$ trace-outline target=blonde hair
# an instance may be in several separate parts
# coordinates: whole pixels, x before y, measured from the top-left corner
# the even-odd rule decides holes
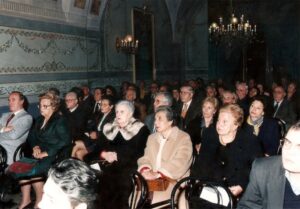
[[[55,93],[51,92],[47,92],[43,94],[39,97],[39,102],[41,102],[41,100],[46,99],[50,100],[50,102],[51,106],[55,109],[53,110],[56,111],[59,109],[60,104],[60,100],[59,95],[58,97]]]
[[[215,110],[217,110],[219,105],[219,104],[218,100],[214,97],[206,97],[202,102],[201,108],[202,107],[203,107],[204,104],[208,102],[212,104],[214,106]]]
[[[223,112],[227,112],[231,113],[235,120],[235,126],[236,124],[239,128],[241,126],[244,120],[244,114],[243,110],[239,105],[235,104],[229,104],[224,106],[223,106],[220,108],[219,113]]]

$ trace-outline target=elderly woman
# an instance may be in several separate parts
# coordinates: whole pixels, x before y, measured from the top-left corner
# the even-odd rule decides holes
[[[79,158],[77,159],[83,160],[84,156],[95,149],[96,143],[96,142],[103,133],[103,128],[105,124],[110,123],[114,120],[115,116],[113,109],[114,108],[113,97],[109,96],[103,96],[102,99],[100,107],[101,113],[101,115],[97,118],[93,122],[95,127],[91,128],[94,129],[88,133],[88,132],[85,133],[86,137],[80,140],[75,141],[75,145],[73,148],[72,153],[72,157]]]
[[[138,160],[138,170],[146,180],[154,180],[160,178],[165,178],[169,181],[169,185],[166,191],[154,191],[153,195],[152,204],[170,198],[170,194],[176,182],[182,178],[188,176],[190,171],[190,167],[192,160],[192,144],[188,134],[180,130],[174,125],[175,119],[172,109],[166,106],[157,107],[155,114],[155,127],[157,132],[149,136],[144,154],[145,155]],[[180,200],[180,204],[179,208],[185,208],[185,202]]]
[[[240,127],[243,121],[243,110],[237,105],[232,104],[221,107],[220,109],[216,128],[212,127],[204,132],[201,149],[199,157],[199,162],[201,162],[198,168],[198,173],[193,173],[193,175],[198,176],[205,179],[222,183],[229,188],[233,196],[239,197],[245,189],[247,185],[252,162],[257,157],[262,155],[262,151],[260,143],[254,135],[244,131]]]
[[[277,154],[280,143],[280,139],[281,137],[280,132],[280,128],[276,120],[272,118],[269,118],[265,117],[265,109],[266,105],[265,100],[261,97],[255,97],[252,102],[249,109],[249,116],[245,124],[245,128],[250,134],[254,134],[259,140],[262,145],[263,149],[263,151],[266,156],[275,155]]]
[[[62,148],[70,146],[71,148],[71,141],[70,132],[67,126],[66,120],[60,115],[57,111],[59,107],[59,97],[54,94],[50,93],[46,93],[39,98],[39,105],[41,116],[36,119],[36,122],[33,128],[29,134],[28,141],[29,144],[32,149],[32,156],[39,161],[32,170],[32,172],[28,173],[28,178],[33,175],[32,179],[19,181],[21,185],[22,199],[19,208],[20,209],[31,203],[30,195],[31,185],[34,189],[36,194],[36,199],[34,208],[36,208],[42,197],[43,191],[43,187],[44,183],[41,181],[30,183],[34,178],[36,176],[44,174],[48,171],[52,164],[55,160],[58,153]]]
[[[130,194],[131,188],[130,174],[134,172],[137,168],[137,159],[143,155],[143,152],[146,145],[146,141],[149,134],[148,128],[142,123],[133,117],[134,110],[134,106],[131,102],[122,100],[116,104],[116,117],[112,123],[107,123],[103,128],[103,136],[98,141],[99,143],[97,148],[91,155],[95,154],[102,159],[109,163],[108,165],[102,167],[103,172],[101,184],[100,195],[101,203],[100,208],[105,208],[110,209],[114,208],[119,209],[128,208],[128,198]]]
[[[202,101],[201,112],[202,114],[191,121],[187,128],[187,132],[190,136],[193,143],[193,145],[197,153],[199,153],[202,136],[203,131],[209,127],[214,126],[215,124],[215,115],[218,109],[218,100],[214,97],[207,97]]]

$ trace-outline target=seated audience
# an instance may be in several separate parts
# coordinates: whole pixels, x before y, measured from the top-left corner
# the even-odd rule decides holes
[[[101,106],[101,115],[97,118],[95,122],[90,122],[94,124],[95,124],[91,131],[90,132],[86,132],[84,138],[75,141],[75,145],[73,148],[72,153],[72,157],[79,158],[77,159],[83,160],[83,157],[88,153],[93,151],[96,145],[96,139],[97,141],[101,137],[104,125],[113,121],[115,117],[114,111],[114,107],[113,98],[110,96],[104,96],[102,97]]]
[[[272,118],[269,118],[265,116],[265,112],[266,104],[264,99],[260,96],[261,97],[255,97],[252,102],[250,106],[249,112],[249,116],[246,121],[244,128],[250,133],[253,133],[259,140],[262,145],[263,149],[263,151],[266,156],[275,155],[278,153],[278,150],[280,142],[281,137],[280,132],[280,128],[277,122],[277,121]]]
[[[193,167],[193,175],[211,181],[221,182],[228,187],[234,197],[239,197],[245,189],[247,185],[252,162],[257,157],[262,156],[262,151],[260,143],[254,135],[246,132],[242,129],[240,127],[243,121],[243,111],[237,104],[230,104],[232,105],[227,105],[220,108],[216,127],[211,127],[204,131],[203,135],[201,148],[198,160]]]
[[[97,191],[98,181],[97,177],[95,173],[88,165],[83,162],[73,159],[66,159],[51,168],[48,173],[48,178],[44,186],[42,199],[38,205],[40,209],[92,209],[93,203],[97,197],[96,193]]]
[[[146,145],[146,141],[149,134],[148,128],[142,123],[133,117],[134,109],[134,105],[128,101],[122,100],[116,104],[116,115],[115,120],[111,123],[107,123],[103,128],[103,138],[98,139],[98,144],[94,151],[86,156],[85,160],[90,161],[101,158],[110,164],[102,167],[103,172],[102,179],[102,183],[100,193],[101,206],[98,208],[113,209],[111,208],[122,209],[128,208],[128,200],[131,190],[131,183],[130,176],[137,168],[137,159],[143,155],[143,152]]]
[[[8,100],[10,113],[5,113],[1,116],[0,121],[0,143],[5,149],[7,153],[7,164],[10,165],[13,161],[13,156],[15,151],[19,145],[25,142],[27,137],[33,121],[32,116],[27,113],[24,109],[24,104],[25,98],[22,92],[14,91],[10,93]]]
[[[282,156],[274,156],[267,158],[256,159],[253,164],[250,176],[250,181],[245,192],[238,205],[238,209],[295,209],[300,207],[299,191],[300,167],[300,122],[298,122],[291,126],[283,142],[282,151]]]
[[[155,127],[157,132],[149,136],[144,154],[145,155],[138,160],[138,170],[146,180],[154,180],[160,178],[165,178],[169,181],[169,185],[166,191],[154,191],[153,194],[151,203],[155,203],[161,201],[169,199],[172,190],[177,181],[184,177],[189,176],[190,169],[189,169],[192,162],[192,144],[189,135],[176,127],[174,114],[171,108],[167,106],[161,106],[156,109],[155,116]],[[187,208],[186,206],[184,195],[181,195],[179,203],[179,208]]]
[[[70,133],[67,124],[67,122],[57,111],[59,107],[59,100],[58,96],[50,93],[46,93],[39,98],[39,105],[41,116],[36,119],[36,122],[33,128],[29,133],[28,142],[32,150],[32,156],[40,161],[33,167],[32,171],[28,175],[29,179],[32,175],[32,179],[26,180],[21,180],[20,183],[21,184],[22,200],[20,204],[19,209],[23,209],[27,205],[31,203],[31,194],[30,196],[31,185],[34,189],[36,194],[36,199],[34,208],[36,208],[42,197],[44,181],[33,182],[30,181],[37,178],[35,176],[47,173],[48,170],[56,159],[57,155],[59,151],[66,147],[71,147],[71,142]]]
[[[215,115],[218,110],[218,100],[214,97],[207,97],[202,101],[202,105],[201,110],[202,108],[201,114],[191,121],[188,127],[187,128],[187,132],[190,136],[193,144],[193,148],[195,149],[196,153],[199,153],[202,139],[202,135],[203,131],[209,127],[214,126],[215,126]]]

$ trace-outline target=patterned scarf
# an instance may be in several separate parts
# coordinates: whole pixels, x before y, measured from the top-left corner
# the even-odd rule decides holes
[[[261,125],[263,122],[263,118],[264,118],[263,116],[260,118],[254,121],[252,121],[252,118],[251,120],[250,115],[247,119],[247,123],[252,126],[253,126],[254,131],[253,134],[257,136],[259,133],[259,129]]]

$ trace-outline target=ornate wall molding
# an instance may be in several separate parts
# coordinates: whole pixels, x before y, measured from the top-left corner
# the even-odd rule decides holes
[[[98,71],[99,55],[98,57],[99,47],[98,40],[94,38],[87,38],[83,36],[79,36],[56,33],[45,32],[5,27],[0,26],[0,75],[32,73],[54,73],[77,72]]]
[[[7,99],[8,96],[11,91],[19,91],[23,93],[25,95],[38,95],[45,92],[46,91],[51,87],[53,87],[57,88],[62,92],[60,93],[64,93],[71,89],[71,88],[75,86],[79,86],[83,84],[87,84],[89,82],[85,79],[81,79],[83,80],[70,80],[56,81],[38,82],[18,83],[0,84],[0,99]]]

